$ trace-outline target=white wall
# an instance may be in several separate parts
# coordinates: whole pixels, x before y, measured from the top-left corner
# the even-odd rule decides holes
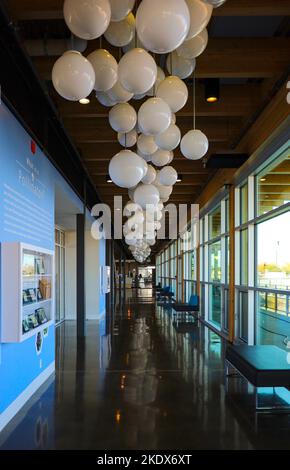
[[[87,231],[85,237],[85,284],[86,306],[86,319],[94,319],[99,318],[101,312],[99,310],[100,279],[100,270],[99,247],[99,241],[92,238],[90,231]]]
[[[100,271],[99,248],[99,242],[92,238],[90,231],[86,231],[85,238],[85,285],[86,307],[86,319],[98,319],[100,316],[99,305],[100,283]],[[65,317],[67,320],[76,319],[76,231],[66,231],[66,269],[65,292],[65,296],[66,308]]]
[[[65,234],[66,245],[65,268],[65,319],[69,320],[72,319],[76,319],[76,231],[66,231]]]

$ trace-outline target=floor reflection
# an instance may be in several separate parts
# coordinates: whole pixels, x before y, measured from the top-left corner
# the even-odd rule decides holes
[[[74,322],[67,322],[57,329],[56,358],[57,371],[55,380],[45,385],[0,435],[0,447],[14,449],[184,449],[241,449],[264,448],[288,448],[289,416],[268,416],[258,418],[251,408],[240,401],[236,403],[225,394],[223,358],[226,344],[218,335],[189,316],[177,317],[168,307],[156,306],[150,289],[133,289],[127,292],[126,301],[116,306],[112,331],[108,335],[103,324],[88,321],[86,341],[76,341],[76,326]],[[249,405],[250,390],[247,383],[239,381],[239,387],[243,386],[243,400]]]

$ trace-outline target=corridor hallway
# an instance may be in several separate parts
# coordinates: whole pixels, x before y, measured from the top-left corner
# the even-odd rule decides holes
[[[5,449],[115,449],[171,449],[281,449],[289,447],[289,433],[290,415],[256,415],[250,407],[250,387],[241,379],[230,379],[235,387],[243,389],[243,402],[238,398],[225,399],[224,360],[225,342],[215,333],[189,315],[179,324],[170,307],[158,306],[153,298],[151,289],[131,289],[126,292],[125,300],[117,305],[111,334],[107,331],[105,323],[87,322],[87,335],[84,341],[76,341],[76,324],[72,321],[65,321],[56,331],[57,370],[55,378],[41,388],[5,429],[1,435],[0,448]]]

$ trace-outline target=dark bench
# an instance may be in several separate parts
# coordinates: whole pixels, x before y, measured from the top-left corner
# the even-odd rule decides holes
[[[168,299],[169,300],[173,299],[174,295],[174,293],[170,290],[170,286],[166,286],[163,288],[158,292],[157,293],[157,301],[164,301]]]
[[[262,410],[287,409],[290,413],[290,405],[260,407],[258,403],[258,398],[257,387],[272,387],[275,394],[275,387],[284,387],[289,389],[290,385],[290,365],[287,361],[287,352],[273,345],[257,345],[253,346],[245,345],[233,345],[227,347],[225,356],[226,364],[226,377],[232,377],[230,370],[231,366],[235,369],[255,387],[256,401],[256,410]]]
[[[199,310],[199,297],[196,295],[191,295],[190,299],[188,303],[174,303],[172,304],[172,308],[177,312],[198,312]]]

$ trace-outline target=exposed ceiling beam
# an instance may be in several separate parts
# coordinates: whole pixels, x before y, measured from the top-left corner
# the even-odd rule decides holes
[[[116,137],[113,141],[109,141],[105,142],[101,140],[96,143],[83,143],[78,145],[78,148],[80,151],[84,160],[88,162],[98,162],[103,161],[107,162],[111,159],[113,155],[119,152],[123,147],[118,143]],[[213,143],[210,143],[209,149],[209,153],[217,153],[222,152],[225,154],[229,153],[231,154],[234,152],[227,148],[227,142],[217,142]],[[174,162],[181,160],[185,160],[185,157],[181,154],[180,147],[174,150]],[[133,147],[132,150],[136,149],[136,147]]]
[[[203,116],[229,117],[246,116],[253,113],[260,100],[260,85],[256,84],[232,85],[221,85],[220,90],[220,99],[215,103],[206,103],[204,96],[204,86],[197,83],[196,90],[196,116]],[[67,101],[53,93],[54,102],[63,118],[87,118],[96,119],[108,118],[110,108],[103,107],[92,95],[89,105],[82,105],[77,102],[73,102]],[[193,112],[193,107],[192,86],[189,89],[189,96],[186,104],[182,110],[176,113],[177,119],[191,116]],[[145,100],[137,101],[131,100],[130,103],[137,110]]]
[[[108,124],[107,120],[101,119],[93,120],[89,118],[84,118],[79,120],[68,118],[63,120],[66,128],[77,144],[93,142],[98,142],[100,138],[103,140],[112,140],[116,139],[116,133]],[[203,130],[211,142],[226,142],[233,138],[231,137],[238,133],[243,122],[241,118],[235,117],[230,119],[224,118],[199,117],[197,124],[199,128]],[[180,118],[178,124],[183,134],[193,128],[192,117],[186,117],[184,118]],[[101,147],[99,150],[99,155],[101,152]]]
[[[243,38],[210,38],[208,46],[204,53],[197,60],[197,64],[195,74],[197,78],[217,77],[248,78],[264,78],[283,73],[289,62],[289,58],[290,38],[283,38],[279,37],[269,38]],[[56,57],[34,57],[33,61],[38,71],[41,78],[45,80],[51,80],[51,73]],[[99,42],[95,47],[99,47]]]
[[[251,156],[261,145],[267,145],[267,140],[285,119],[289,118],[289,106],[286,99],[287,92],[286,83],[284,83],[265,109],[259,116],[240,142],[236,149],[240,151],[246,152]],[[224,169],[222,170],[218,170],[215,175],[210,181],[195,201],[197,203],[202,207],[226,184],[232,183],[236,171],[233,169]],[[280,172],[289,171],[290,173],[290,160],[282,163],[280,167]],[[276,172],[274,168],[271,173],[277,174]],[[244,167],[251,163],[246,162]]]
[[[221,7],[213,10],[213,16],[283,16],[290,15],[290,6],[288,0],[260,0],[256,1],[250,0],[229,0]],[[48,0],[44,1],[28,0],[9,0],[9,4],[12,12],[15,18],[23,20],[52,19],[58,19],[63,18],[63,14],[62,10],[63,4],[63,0]]]
[[[287,96],[288,90],[286,84],[288,83],[289,77],[287,79],[275,95],[271,97],[267,106],[265,107],[256,120],[250,127],[248,131],[240,141],[236,149],[247,153],[250,155],[261,145],[262,145],[273,132],[289,115],[289,105],[287,102]]]
[[[214,9],[213,14],[215,16],[286,16],[290,15],[290,5],[288,0],[258,0],[254,1],[250,0],[228,0],[223,6],[218,8]]]
[[[196,175],[192,174],[194,175],[182,175],[182,181],[177,183],[175,183],[179,186],[185,186],[190,188],[192,186],[201,186],[206,181],[207,177],[207,175]],[[102,175],[94,175],[92,179],[96,183],[98,187],[107,187],[109,188],[113,186],[112,182],[111,184],[106,182],[106,178]]]
[[[209,175],[209,170],[203,167],[202,161],[192,161],[185,159],[178,161],[178,167],[176,164],[176,168],[179,173],[183,175],[190,175],[194,174],[199,175],[199,174],[204,175]],[[84,162],[89,171],[92,176],[99,175],[108,175],[108,162]]]

